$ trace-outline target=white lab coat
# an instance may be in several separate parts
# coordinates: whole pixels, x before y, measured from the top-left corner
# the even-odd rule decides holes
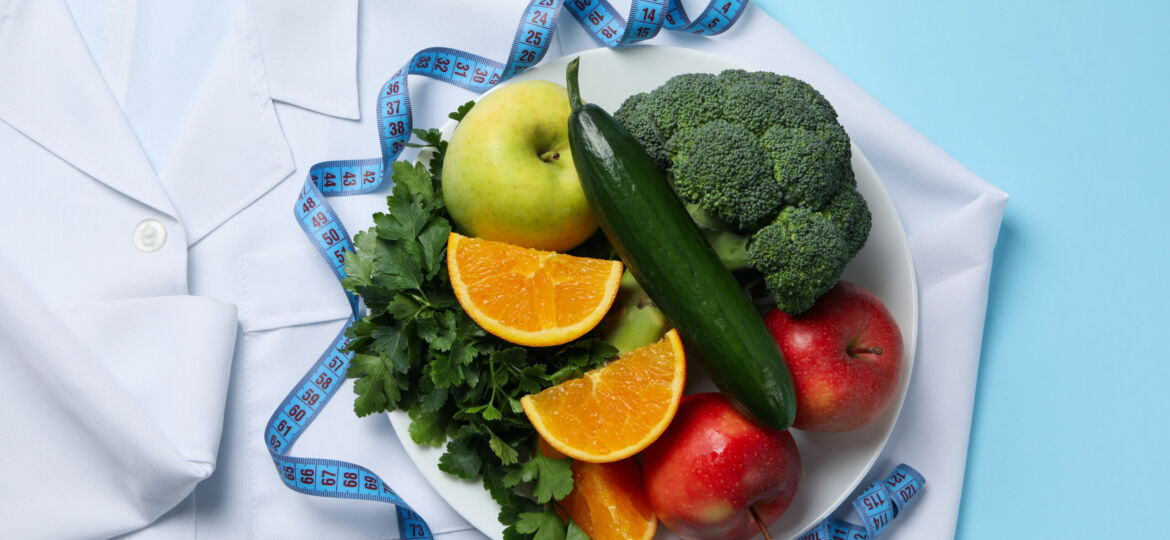
[[[449,46],[504,60],[525,0],[448,3],[368,2],[358,11],[357,1],[313,2],[241,1],[186,117],[166,160],[153,168],[61,0],[0,0],[0,371],[0,538],[396,538],[394,511],[386,504],[301,496],[282,485],[263,443],[264,421],[340,328],[349,310],[341,288],[293,219],[292,207],[309,166],[323,160],[378,156],[373,102],[381,83],[423,46]],[[934,400],[901,422],[950,442],[946,453],[915,445],[913,433],[890,443],[900,454],[882,461],[907,459],[939,486],[906,521],[925,538],[954,530],[971,399],[940,407],[930,391],[951,395],[973,392],[987,273],[1004,197],[918,136],[753,7],[744,17],[727,35],[712,39],[665,34],[652,43],[679,44],[737,57],[746,65],[794,73],[824,89],[898,201],[918,259],[924,319],[938,306],[955,304],[956,291],[970,295],[970,316],[950,327],[927,330],[937,343],[961,343],[972,355],[938,373],[961,374],[912,392],[909,399]],[[295,446],[294,455],[352,460],[378,472],[426,517],[437,537],[482,538],[435,493],[407,459],[385,416],[356,419],[347,385]],[[416,76],[411,82],[416,127],[440,126],[447,112],[474,95]],[[384,193],[330,200],[352,234],[369,225],[371,213],[384,208]],[[595,46],[565,13],[548,58]],[[926,385],[935,367],[919,364],[913,384]],[[949,285],[946,298],[929,289],[935,282]]]
[[[349,537],[389,537],[395,532],[393,508],[369,502],[329,501],[297,494],[282,486],[261,443],[263,422],[337,331],[348,310],[342,290],[294,221],[291,209],[309,166],[324,159],[378,155],[371,113],[358,123],[357,2],[280,6],[273,2],[241,3],[197,94],[166,161],[153,168],[80,36],[68,10],[59,0],[0,1],[0,175],[8,225],[0,242],[0,407],[6,420],[0,440],[0,538],[104,538],[131,532],[156,522],[139,537],[176,538],[208,538],[313,538],[330,531]],[[356,420],[346,390],[302,440],[296,454],[348,459],[370,466],[391,481],[413,471],[384,418]],[[401,29],[389,36],[366,28],[365,89],[378,84],[412,54],[404,39],[449,38],[427,28]],[[335,204],[352,232],[368,225],[370,214],[384,205],[384,197],[367,196]],[[448,509],[431,519],[435,530],[468,528]],[[515,9],[492,19],[498,29],[514,27]],[[388,6],[370,6],[380,21],[394,20]],[[155,235],[134,234],[146,219]],[[511,29],[499,31],[502,45],[509,41]],[[422,504],[434,504],[434,494],[424,493]]]

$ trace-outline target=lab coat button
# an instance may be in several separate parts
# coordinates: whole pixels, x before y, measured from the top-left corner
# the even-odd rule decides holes
[[[140,251],[146,253],[154,252],[162,248],[166,241],[167,233],[165,226],[159,221],[155,219],[146,219],[139,223],[135,228],[133,234],[133,242],[135,247]]]

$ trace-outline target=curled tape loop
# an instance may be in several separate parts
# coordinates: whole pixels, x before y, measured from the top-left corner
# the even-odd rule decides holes
[[[368,193],[378,189],[411,136],[413,126],[407,76],[421,75],[480,93],[538,63],[546,54],[556,28],[562,6],[598,41],[608,47],[618,47],[654,37],[662,28],[710,36],[722,33],[739,19],[749,0],[713,0],[694,21],[689,18],[678,0],[634,0],[625,19],[606,0],[532,0],[526,7],[517,28],[506,64],[456,49],[437,47],[420,50],[382,86],[377,103],[377,122],[381,153],[379,158],[322,162],[312,167],[294,206],[295,218],[339,281],[344,278],[345,253],[354,251],[351,237],[325,198]],[[265,434],[265,442],[281,478],[289,488],[309,495],[379,501],[394,504],[397,512],[401,539],[429,539],[433,537],[425,521],[377,475],[362,466],[339,461],[288,456],[290,449],[340,387],[353,356],[346,348],[345,330],[362,315],[360,301],[349,291],[345,292],[353,313],[343,329],[271,415]]]
[[[919,472],[905,464],[899,464],[886,479],[870,484],[851,504],[861,518],[863,525],[858,525],[832,517],[827,518],[806,534],[800,536],[798,540],[872,540],[877,538],[921,491],[926,481]]]

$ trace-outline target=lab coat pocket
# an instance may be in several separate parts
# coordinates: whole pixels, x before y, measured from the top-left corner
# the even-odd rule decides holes
[[[241,291],[240,322],[244,333],[327,321],[345,318],[351,313],[343,288],[319,255],[306,240],[303,245],[291,245],[245,254],[240,258],[241,276]]]
[[[240,318],[244,333],[236,357],[242,368],[241,405],[246,411],[240,436],[247,442],[249,467],[233,471],[238,483],[249,477],[254,500],[237,504],[253,513],[255,538],[336,538],[336,531],[346,531],[346,538],[383,538],[396,528],[394,511],[385,506],[309,497],[287,488],[274,468],[264,441],[265,422],[340,331],[351,312],[343,290],[329,268],[307,240],[303,245],[290,245],[247,254],[241,258],[241,295]],[[359,420],[352,412],[353,385],[341,375],[324,383],[337,392],[299,439],[291,453],[296,456],[331,458],[357,463],[385,472],[393,471],[397,480],[414,480],[413,486],[422,484],[384,415]],[[229,497],[246,489],[240,485],[226,492]]]

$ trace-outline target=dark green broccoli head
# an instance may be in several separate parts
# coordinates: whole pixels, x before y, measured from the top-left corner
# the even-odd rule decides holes
[[[816,299],[836,285],[848,260],[848,247],[838,227],[824,214],[797,207],[787,207],[777,216],[776,220],[756,232],[747,244],[746,263],[764,275],[765,285],[774,296],[779,309],[789,313],[800,313],[812,306]]]
[[[856,189],[843,189],[822,209],[818,212],[833,222],[840,232],[847,246],[847,260],[853,258],[865,244],[872,225],[872,216],[864,199]]]
[[[647,93],[640,93],[632,96],[626,100],[620,108],[615,111],[614,116],[640,143],[653,160],[664,170],[670,170],[670,159],[666,149],[666,140],[659,134],[657,125],[648,109],[652,100]]]
[[[721,120],[715,120],[698,127],[682,131],[668,141],[667,148],[672,164],[673,183],[679,196],[685,202],[698,204],[704,211],[737,230],[754,230],[771,219],[778,212],[784,196],[780,184],[771,180],[771,169],[766,152],[759,139],[743,127]]]
[[[791,77],[782,76],[775,84],[773,90],[775,99],[783,105],[783,113],[779,122],[782,126],[791,127],[803,127],[809,129],[818,129],[823,126],[837,123],[837,114],[827,99],[816,89],[804,81]]]
[[[773,73],[727,70],[719,74],[691,74],[676,76],[651,92],[631,96],[614,115],[666,171],[679,196],[706,230],[736,233],[751,248],[727,251],[747,255],[723,262],[733,269],[755,268],[786,312],[797,313],[832,286],[868,236],[871,216],[858,191],[851,165],[852,150],[849,136],[837,120],[836,111],[819,91],[801,80]],[[723,242],[735,243],[725,234],[719,235]]]
[[[668,139],[680,131],[700,126],[712,120],[721,118],[723,113],[723,89],[717,76],[711,74],[694,73],[675,76],[651,93],[647,110],[655,123],[661,136]]]
[[[845,175],[843,182],[843,189],[849,189],[856,190],[858,184],[855,175],[853,168],[851,166],[846,168]]]
[[[762,140],[773,168],[773,177],[785,192],[785,205],[794,205],[816,210],[824,206],[841,190],[846,170],[850,167],[850,151],[847,145],[841,153],[839,144],[833,138],[844,131],[837,125],[837,130],[827,126],[816,131],[800,127],[784,127],[774,126],[766,131]]]
[[[825,98],[811,86],[797,79],[768,72],[749,72],[741,70],[726,70],[718,76],[724,91],[723,118],[744,126],[760,137],[770,128],[775,126],[788,127],[801,127],[814,130],[825,125],[836,124],[836,112]]]

